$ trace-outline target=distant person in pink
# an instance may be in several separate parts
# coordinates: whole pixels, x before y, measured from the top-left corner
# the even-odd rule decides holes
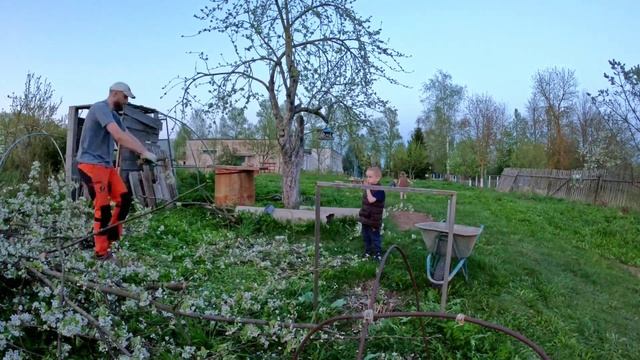
[[[408,187],[410,184],[410,182],[405,172],[403,171],[401,171],[397,182],[397,186],[400,187]],[[402,200],[406,199],[406,195],[404,192],[400,192],[400,199]]]

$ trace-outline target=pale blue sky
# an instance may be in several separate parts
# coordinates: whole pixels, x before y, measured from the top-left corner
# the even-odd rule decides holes
[[[356,5],[362,15],[369,15],[383,27],[383,38],[389,38],[391,46],[412,56],[403,63],[410,74],[398,74],[396,78],[412,88],[408,89],[381,84],[377,88],[398,109],[403,136],[409,133],[422,109],[420,102],[420,87],[439,69],[449,72],[455,82],[466,86],[468,93],[487,93],[507,105],[509,113],[516,107],[522,109],[531,91],[531,77],[537,70],[552,66],[566,67],[575,70],[580,89],[594,91],[607,85],[601,74],[608,70],[607,59],[615,58],[630,65],[640,64],[639,28],[640,1],[626,0],[489,1],[361,0]],[[92,103],[105,98],[110,84],[121,80],[129,83],[137,97],[136,102],[165,111],[173,105],[180,94],[176,90],[161,100],[163,86],[176,76],[191,74],[197,59],[186,52],[207,50],[212,57],[228,48],[225,39],[208,35],[182,39],[181,34],[192,34],[202,26],[192,15],[207,1],[148,0],[142,1],[0,0],[0,110],[8,107],[7,95],[22,90],[27,71],[31,71],[48,78],[63,101],[63,109],[74,104]]]

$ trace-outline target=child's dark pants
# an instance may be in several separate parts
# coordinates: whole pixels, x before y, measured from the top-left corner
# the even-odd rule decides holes
[[[365,245],[365,252],[372,256],[379,256],[381,253],[381,239],[380,228],[374,228],[368,225],[362,224],[362,234]]]

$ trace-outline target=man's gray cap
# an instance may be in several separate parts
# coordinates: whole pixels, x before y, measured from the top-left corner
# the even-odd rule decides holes
[[[135,99],[135,97],[131,91],[130,87],[125,83],[123,82],[115,82],[110,88],[111,91],[121,91],[131,99]]]

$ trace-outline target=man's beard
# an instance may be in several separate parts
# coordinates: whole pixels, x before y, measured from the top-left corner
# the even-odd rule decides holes
[[[115,101],[113,105],[114,106],[114,110],[117,111],[122,111],[124,107],[125,106],[121,103],[117,101]]]

